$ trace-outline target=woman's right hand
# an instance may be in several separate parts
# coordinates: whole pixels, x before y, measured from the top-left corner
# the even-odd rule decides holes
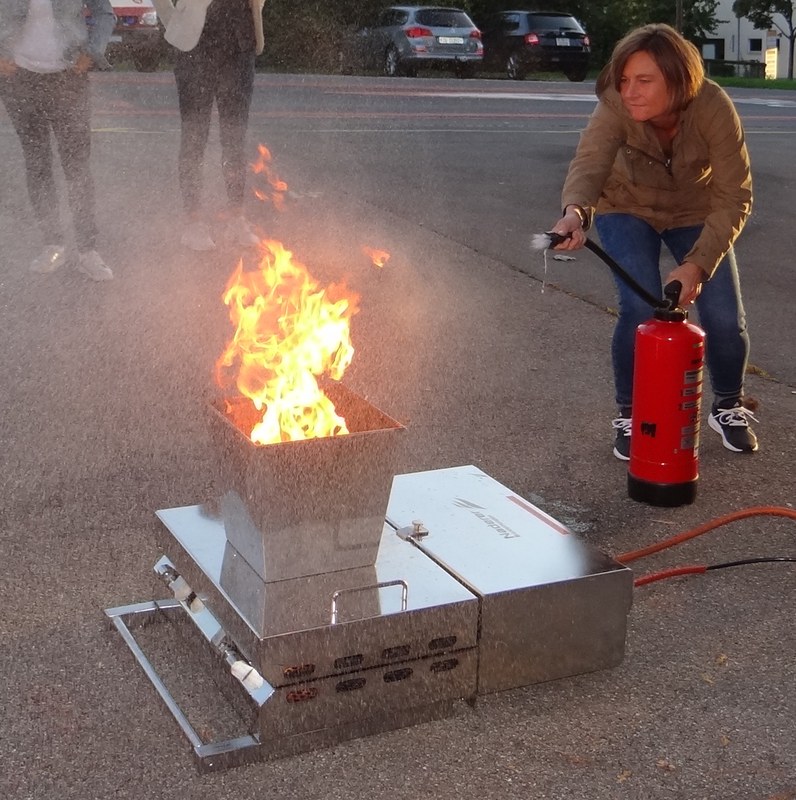
[[[0,58],[0,75],[7,77],[11,76],[17,71],[17,67],[14,61],[3,58]]]
[[[586,235],[583,229],[581,217],[575,210],[568,206],[563,217],[557,221],[550,231],[566,237],[562,242],[554,247],[555,250],[576,250],[582,248],[586,241]]]

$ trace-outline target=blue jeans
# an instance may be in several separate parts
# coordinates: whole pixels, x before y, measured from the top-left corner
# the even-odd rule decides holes
[[[706,363],[716,403],[741,398],[749,351],[749,343],[735,257],[732,248],[722,261],[711,279],[703,285],[701,293],[695,304],[700,324],[706,334]],[[596,216],[595,223],[602,246],[638,283],[656,297],[662,297],[662,280],[659,264],[661,244],[665,244],[679,265],[693,246],[704,226],[695,226],[669,229],[659,233],[646,222],[629,214],[614,213]],[[638,326],[653,316],[651,307],[615,276],[619,297],[619,315],[612,340],[612,354],[617,405],[626,409],[632,407],[632,393],[635,333]]]

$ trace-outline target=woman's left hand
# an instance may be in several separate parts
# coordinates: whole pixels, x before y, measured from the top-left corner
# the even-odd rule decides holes
[[[679,281],[682,286],[679,299],[679,305],[683,306],[691,304],[696,300],[700,293],[706,277],[701,268],[692,262],[684,262],[671,271],[667,277],[665,282],[667,285],[673,281]]]

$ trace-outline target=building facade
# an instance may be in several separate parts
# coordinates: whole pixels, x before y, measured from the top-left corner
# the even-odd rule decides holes
[[[702,47],[702,53],[708,64],[708,69],[712,68],[714,61],[741,62],[756,62],[764,65],[766,78],[786,78],[788,74],[788,60],[790,52],[790,45],[787,37],[776,26],[768,31],[756,29],[746,17],[737,18],[732,11],[733,0],[720,0],[715,14],[719,22],[715,33]],[[763,67],[751,68],[739,64],[735,69],[736,73],[755,77],[754,73],[763,74]],[[787,31],[787,23],[781,15],[774,15],[774,19]]]

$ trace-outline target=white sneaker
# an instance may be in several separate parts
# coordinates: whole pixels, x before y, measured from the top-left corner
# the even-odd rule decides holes
[[[30,264],[30,270],[35,273],[46,274],[52,273],[67,262],[66,251],[64,245],[47,245],[43,250]]]
[[[233,217],[228,221],[225,232],[225,236],[229,241],[241,246],[247,247],[259,245],[260,240],[253,228],[243,215],[238,215]]]
[[[98,281],[105,281],[113,279],[113,274],[110,268],[104,262],[96,250],[91,250],[80,254],[78,266],[78,270],[82,272],[93,280]]]
[[[214,250],[216,245],[208,226],[204,221],[199,220],[195,220],[188,223],[184,229],[180,240],[182,245],[194,251],[201,252]]]

